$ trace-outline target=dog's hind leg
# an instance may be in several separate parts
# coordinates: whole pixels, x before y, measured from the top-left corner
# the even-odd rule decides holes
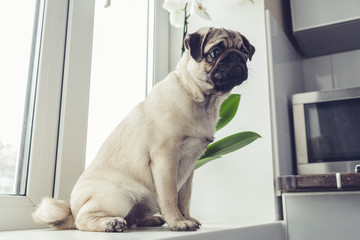
[[[103,217],[97,216],[98,214],[97,213],[91,214],[92,213],[87,213],[83,215],[82,216],[81,221],[77,221],[76,227],[80,230],[84,231],[109,232],[122,232],[126,230],[127,228],[127,224],[125,220],[123,218],[119,217]],[[98,215],[102,215],[102,213],[101,213]]]
[[[127,223],[125,217],[130,210],[129,206],[121,211],[117,210],[122,207],[118,205],[106,206],[100,206],[98,201],[91,199],[83,205],[77,215],[75,221],[75,225],[77,229],[85,231],[108,232],[122,232],[127,229]]]

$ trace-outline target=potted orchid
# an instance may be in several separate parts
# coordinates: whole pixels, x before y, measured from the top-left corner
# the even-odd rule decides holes
[[[184,42],[188,29],[188,20],[192,14],[196,14],[202,18],[207,20],[211,20],[211,18],[202,2],[204,1],[196,0],[164,0],[163,7],[165,9],[169,12],[169,19],[172,26],[179,28],[183,28],[182,43],[181,54],[185,52]],[[209,145],[203,155],[197,161],[194,168],[196,169],[213,160],[220,158],[224,155],[235,151],[251,143],[262,136],[252,131],[246,131],[233,134]],[[215,129],[217,131],[226,126],[235,116],[240,102],[241,95],[237,94],[232,94],[222,103],[220,110],[220,117]],[[238,4],[242,4],[246,1],[253,3],[253,0],[235,0]]]

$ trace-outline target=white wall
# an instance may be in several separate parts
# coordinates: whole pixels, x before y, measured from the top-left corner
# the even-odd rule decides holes
[[[295,157],[293,125],[292,108],[292,95],[300,92],[304,92],[303,67],[301,58],[292,45],[279,25],[268,10],[266,11],[267,23],[267,33],[269,57],[269,73],[271,106],[273,138],[274,164],[276,176],[295,174]]]
[[[242,6],[237,5],[234,0],[208,0],[203,3],[212,19],[211,21],[204,20],[194,15],[189,20],[189,34],[202,26],[223,27],[238,31],[245,35],[255,47],[256,51],[253,60],[249,65],[249,79],[233,91],[243,94],[237,115],[233,121],[216,135],[216,139],[241,131],[251,130],[259,133],[262,137],[243,149],[217,160],[202,167],[195,172],[191,209],[192,215],[200,220],[239,221],[275,220],[273,176],[269,98],[269,91],[267,65],[264,8],[263,0],[256,0],[254,4],[246,3]],[[170,65],[172,71],[180,57],[181,39],[182,30],[171,27],[170,32]]]
[[[293,125],[292,108],[292,94],[304,91],[303,71],[301,58],[292,45],[279,25],[268,10],[266,12],[266,23],[268,51],[268,56],[270,95],[271,115],[273,144],[274,174],[275,178],[284,175],[290,175],[295,174],[295,157]],[[277,208],[278,218],[282,219],[281,208],[282,210],[281,197],[281,193],[277,190]]]

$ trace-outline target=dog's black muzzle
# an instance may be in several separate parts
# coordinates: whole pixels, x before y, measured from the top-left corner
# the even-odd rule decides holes
[[[210,74],[212,80],[214,84],[216,91],[227,92],[231,90],[234,87],[240,84],[247,79],[248,75],[248,70],[246,64],[247,59],[245,55],[239,51],[235,50],[233,51],[227,53],[229,54],[224,54],[220,56],[216,64]]]

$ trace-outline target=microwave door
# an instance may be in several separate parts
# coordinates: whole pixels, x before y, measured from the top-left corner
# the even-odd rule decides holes
[[[360,160],[360,99],[356,99],[352,99],[306,104],[304,106],[306,133],[306,140],[308,156],[308,163],[332,162],[351,161]]]

